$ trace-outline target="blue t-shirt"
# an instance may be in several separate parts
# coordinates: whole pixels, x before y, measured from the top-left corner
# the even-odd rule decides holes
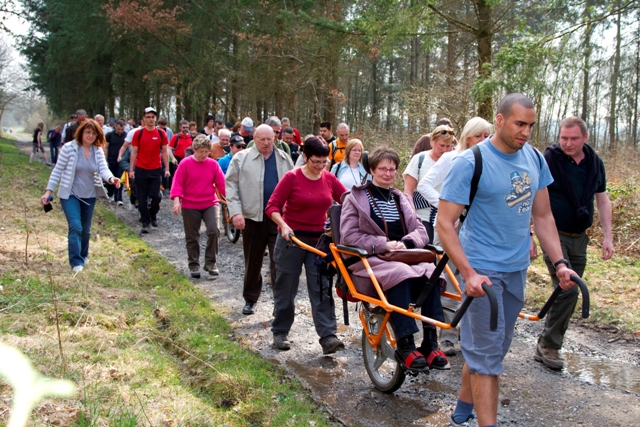
[[[224,174],[226,174],[229,165],[232,157],[232,153],[229,153],[224,156],[220,158],[217,160]]]
[[[473,268],[507,272],[519,271],[529,267],[529,231],[532,204],[537,191],[548,186],[553,180],[546,162],[541,154],[528,144],[514,154],[508,154],[498,151],[488,139],[479,144],[483,162],[483,168],[477,192],[459,234],[461,245],[470,263]],[[474,156],[472,150],[467,150],[454,159],[443,184],[440,199],[463,205],[468,205],[471,179],[474,169]]]

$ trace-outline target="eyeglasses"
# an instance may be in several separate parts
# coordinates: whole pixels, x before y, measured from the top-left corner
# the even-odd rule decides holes
[[[239,149],[244,149],[246,148],[246,144],[234,144],[235,147]]]
[[[88,129],[85,129],[83,132],[83,134],[93,136],[97,136],[98,134],[98,133]]]
[[[276,135],[279,135],[283,132],[279,131],[274,131],[275,136]]]
[[[312,164],[316,166],[325,165],[329,163],[329,160],[314,160],[308,159]]]
[[[397,169],[388,168],[384,167],[379,167],[376,169],[383,173],[389,173],[393,174],[397,173]]]
[[[454,135],[456,134],[452,131],[446,130],[440,130],[439,133],[443,135],[450,134],[450,135]]]

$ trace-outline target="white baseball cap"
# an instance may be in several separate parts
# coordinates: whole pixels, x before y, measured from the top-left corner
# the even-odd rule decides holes
[[[244,129],[248,131],[252,131],[254,126],[254,124],[253,120],[249,117],[245,117],[242,121],[241,123]]]

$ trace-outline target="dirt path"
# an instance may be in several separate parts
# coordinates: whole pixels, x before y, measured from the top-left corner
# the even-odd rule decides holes
[[[270,331],[273,303],[272,291],[266,286],[253,316],[243,316],[240,311],[244,303],[242,295],[243,260],[241,242],[232,245],[225,237],[221,237],[218,267],[221,274],[215,281],[205,278],[193,281],[220,305],[227,308],[225,316],[234,328],[239,338],[266,358],[275,360],[303,382],[319,403],[339,421],[348,426],[445,426],[455,403],[463,360],[460,355],[450,359],[451,371],[437,371],[414,378],[408,377],[403,386],[391,396],[381,393],[373,387],[364,369],[360,347],[361,329],[354,304],[350,304],[350,326],[343,325],[341,303],[337,300],[338,334],[346,344],[346,350],[330,357],[323,357],[314,328],[303,275],[296,303],[296,319],[290,334],[292,349],[287,352],[277,352],[271,349],[272,335]],[[518,426],[627,426],[640,425],[640,409],[638,405],[640,394],[640,349],[636,337],[619,337],[615,331],[598,329],[572,323],[564,346],[569,368],[561,373],[550,371],[532,359],[533,351],[541,323],[519,321],[512,347],[505,361],[505,371],[501,379],[498,424]],[[141,237],[162,254],[179,270],[188,275],[181,218],[172,215],[169,202],[163,200],[158,218],[160,225]],[[138,231],[140,227],[136,213],[126,202],[123,208],[107,203],[120,219]],[[20,147],[28,154],[30,147],[25,144]]]

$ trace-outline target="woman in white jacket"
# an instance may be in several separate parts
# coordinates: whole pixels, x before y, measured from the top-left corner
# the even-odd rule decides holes
[[[465,150],[489,137],[491,130],[491,124],[479,117],[474,117],[467,122],[461,134],[460,139],[454,151],[443,154],[437,162],[429,169],[424,177],[420,180],[416,189],[428,202],[431,206],[431,212],[429,216],[433,221],[431,225],[435,228],[435,222],[441,186],[447,174],[453,159]],[[455,345],[459,342],[457,329],[441,329],[439,338],[442,352],[449,357],[457,353]],[[445,320],[450,323],[460,303],[450,298],[441,298],[444,310]],[[455,288],[447,278],[447,292],[456,292]],[[440,240],[435,232],[433,244],[440,245]],[[451,263],[450,265],[454,271],[456,270]]]
[[[92,119],[87,119],[76,131],[74,140],[64,145],[60,153],[55,167],[52,172],[45,192],[39,201],[42,206],[49,204],[56,186],[59,182],[58,196],[68,223],[68,249],[69,261],[74,272],[82,271],[84,265],[87,261],[93,212],[97,196],[106,197],[102,183],[102,179],[119,188],[121,181],[110,172],[102,147],[105,143],[105,138],[100,125]]]
[[[491,132],[491,124],[479,117],[474,117],[467,122],[462,132],[458,143],[453,151],[443,154],[436,163],[429,168],[425,176],[421,178],[416,189],[429,203],[436,211],[438,205],[441,186],[446,176],[452,161],[455,157],[465,150],[488,138]]]

